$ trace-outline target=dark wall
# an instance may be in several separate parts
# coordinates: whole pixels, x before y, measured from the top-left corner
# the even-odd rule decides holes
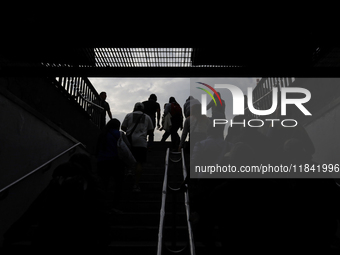
[[[0,78],[0,85],[33,108],[47,119],[55,124],[77,140],[86,145],[87,149],[90,153],[93,153],[95,149],[96,141],[100,131],[98,127],[91,121],[89,115],[78,105],[74,99],[66,97],[59,88],[52,83],[50,79],[37,77],[23,78]]]

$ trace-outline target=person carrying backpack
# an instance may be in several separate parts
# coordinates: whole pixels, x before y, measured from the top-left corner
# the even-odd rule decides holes
[[[126,136],[131,137],[131,141],[130,143],[131,147],[131,151],[136,161],[135,168],[135,181],[133,189],[133,192],[140,192],[141,190],[139,184],[140,179],[142,175],[143,165],[147,158],[147,135],[149,135],[153,132],[154,128],[150,117],[144,113],[144,106],[142,102],[137,102],[134,107],[133,112],[127,114],[124,119],[122,123],[121,129],[126,132]]]
[[[178,134],[178,129],[183,129],[183,114],[181,106],[178,104],[174,97],[169,97],[169,102],[166,106],[164,112],[164,116],[166,116],[170,111],[171,117],[171,121],[172,125],[170,131],[171,135],[172,149],[176,150],[178,147],[180,142],[180,138]]]

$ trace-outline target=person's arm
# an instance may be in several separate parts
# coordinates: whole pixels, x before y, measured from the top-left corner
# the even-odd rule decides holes
[[[110,110],[107,111],[107,112],[110,118],[111,120],[112,118],[112,114]]]
[[[208,110],[214,105],[214,101],[212,99],[207,106],[207,110]]]
[[[124,130],[122,131],[127,132],[127,128],[128,124],[127,121],[127,117],[126,115],[121,125],[121,130]]]
[[[105,106],[106,107],[104,107],[107,113],[110,118],[111,120],[112,118],[112,113],[111,113],[109,104],[106,102],[104,102]]]
[[[157,127],[159,130],[160,126],[160,114],[161,116],[160,110],[160,106],[158,105],[159,106],[156,112],[157,118]]]
[[[179,152],[181,149],[184,145],[184,143],[188,134],[190,130],[189,131],[190,127],[190,117],[186,118],[186,119],[184,123],[184,126],[181,137],[180,144],[178,150]]]
[[[169,104],[166,104],[166,106],[164,110],[164,116],[166,116],[169,112],[170,114],[171,108],[171,103],[167,103]]]
[[[148,127],[147,131],[147,135],[152,135],[154,131],[153,123],[152,122],[151,118],[147,115],[145,115],[146,120],[147,118]]]

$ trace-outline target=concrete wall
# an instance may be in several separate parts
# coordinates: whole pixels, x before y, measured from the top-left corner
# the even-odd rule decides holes
[[[29,206],[49,183],[54,168],[61,163],[66,162],[73,153],[78,152],[88,153],[94,148],[99,131],[93,125],[85,115],[80,113],[78,109],[61,97],[58,91],[51,88],[41,79],[31,79],[26,84],[24,80],[12,79],[0,79],[0,190],[71,147],[79,141],[88,146],[89,150],[86,150],[80,146],[59,158],[48,166],[8,189],[8,192],[0,193],[0,247],[3,241],[3,235],[14,222],[27,210]],[[50,103],[43,106],[46,99]],[[41,87],[39,93],[35,88]],[[55,124],[60,119],[60,125]],[[33,90],[28,89],[32,84]],[[52,122],[47,116],[51,116]],[[44,95],[44,99],[39,98]],[[66,132],[64,128],[70,131]]]
[[[46,78],[36,77],[24,78],[26,77],[9,77],[7,78],[0,78],[0,87],[12,94],[20,100],[25,103],[47,119],[79,141],[85,144],[89,152],[93,153],[95,149],[96,143],[100,130],[90,119],[88,114],[77,104],[75,100],[64,94],[62,90],[56,86],[52,84],[51,80]]]

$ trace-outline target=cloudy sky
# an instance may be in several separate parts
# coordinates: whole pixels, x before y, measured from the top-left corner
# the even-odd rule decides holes
[[[107,102],[109,103],[113,117],[116,118],[122,122],[127,113],[132,112],[135,103],[147,100],[152,93],[156,94],[161,107],[161,114],[163,114],[163,107],[165,103],[168,103],[169,97],[173,96],[180,105],[183,106],[190,93],[196,98],[200,100],[202,91],[195,88],[198,86],[202,86],[196,82],[202,82],[210,85],[214,88],[214,84],[232,84],[238,86],[246,94],[247,87],[255,87],[256,83],[256,78],[89,78],[92,83],[98,92],[99,93],[103,91],[107,92]],[[226,101],[226,113],[227,119],[232,118],[232,100],[231,93],[226,89],[220,90],[221,96]],[[164,131],[155,130],[155,141],[160,141]],[[206,115],[212,115],[209,110]],[[208,96],[208,103],[210,98],[209,96]]]

